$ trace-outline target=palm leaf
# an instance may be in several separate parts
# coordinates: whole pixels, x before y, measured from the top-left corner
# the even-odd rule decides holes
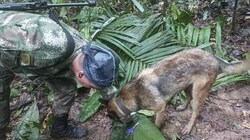
[[[150,16],[146,18],[141,18],[137,16],[131,14],[129,16],[124,15],[113,20],[101,28],[98,32],[94,37],[93,40],[101,43],[113,49],[120,57],[123,61],[124,65],[121,67],[123,74],[121,74],[124,79],[120,80],[121,84],[122,85],[128,82],[140,71],[144,68],[149,67],[153,63],[162,59],[176,51],[181,50],[180,48],[174,49],[170,47],[177,46],[177,41],[174,39],[175,35],[170,31],[165,30],[166,22],[163,22],[163,16],[160,14],[155,14]],[[171,51],[167,51],[169,46]]]
[[[226,85],[232,84],[233,83],[241,81],[245,81],[249,79],[249,75],[241,75],[237,74],[231,75],[220,74],[217,79],[214,85],[213,86],[212,91],[214,91],[219,87]]]

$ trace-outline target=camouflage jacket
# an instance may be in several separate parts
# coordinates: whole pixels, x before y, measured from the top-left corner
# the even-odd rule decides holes
[[[74,40],[75,44],[74,51],[71,56],[61,63],[57,63],[62,56],[65,52],[67,47],[68,47],[66,35],[61,26],[52,19],[47,15],[36,14],[32,13],[21,12],[11,11],[0,11],[0,67],[6,67],[17,75],[22,76],[40,76],[67,77],[72,78],[74,77],[73,73],[69,70],[69,66],[73,60],[81,51],[81,47],[86,44],[86,40],[82,38],[79,32],[62,22],[61,24],[72,36]],[[112,86],[107,88],[100,90],[106,98],[111,98],[118,90]]]
[[[21,12],[11,11],[0,11],[0,64],[9,69],[18,75],[35,76],[54,76],[59,73],[69,65],[77,54],[81,52],[81,47],[86,44],[86,40],[80,36],[79,32],[65,24],[61,22],[62,27],[47,15],[36,14],[32,13]],[[64,61],[58,64],[58,61],[62,59],[63,54],[65,53],[68,46],[67,38],[62,26],[70,33],[73,38],[75,45],[74,51],[70,57],[65,59]]]

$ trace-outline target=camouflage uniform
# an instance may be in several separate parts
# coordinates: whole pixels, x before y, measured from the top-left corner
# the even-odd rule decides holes
[[[8,123],[10,114],[9,103],[10,85],[15,75],[23,76],[42,77],[46,80],[54,91],[55,99],[53,105],[53,114],[58,115],[68,113],[75,97],[77,88],[73,73],[70,71],[69,66],[74,58],[81,52],[81,47],[85,45],[85,39],[81,37],[77,31],[63,23],[61,23],[70,33],[74,39],[75,45],[73,54],[63,62],[57,63],[61,58],[63,53],[65,53],[68,45],[65,33],[60,25],[46,15],[41,15],[29,13],[8,11],[0,11],[0,84],[0,129],[5,127]]]

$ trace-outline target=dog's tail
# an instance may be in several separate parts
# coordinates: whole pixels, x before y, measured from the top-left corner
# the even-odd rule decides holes
[[[221,72],[220,70],[221,73],[232,74],[240,74],[248,71],[249,69],[250,71],[250,60],[249,58],[245,60],[234,63],[229,63],[220,58],[216,57],[217,61],[218,60],[220,64],[220,68]]]

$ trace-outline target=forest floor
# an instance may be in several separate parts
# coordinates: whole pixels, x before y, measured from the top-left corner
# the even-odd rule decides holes
[[[220,87],[217,91],[211,92],[202,108],[199,116],[192,131],[189,135],[182,135],[181,131],[188,122],[191,116],[192,111],[190,107],[183,111],[176,111],[176,106],[170,105],[165,115],[166,119],[165,124],[162,128],[161,131],[167,139],[171,139],[196,140],[245,140],[250,139],[250,83],[243,82],[226,86]],[[104,107],[87,121],[81,125],[85,127],[89,130],[89,134],[87,137],[88,140],[108,140],[111,134],[113,120],[108,117],[106,113],[106,107]],[[75,114],[79,104],[77,102],[73,108]],[[74,117],[75,119],[78,117]]]
[[[170,104],[165,115],[166,119],[165,124],[162,128],[161,131],[167,139],[200,140],[245,140],[250,139],[250,83],[244,82],[239,82],[233,84],[224,86],[217,89],[217,90],[210,93],[205,103],[202,107],[202,109],[193,129],[189,135],[182,135],[181,131],[188,122],[191,116],[191,107],[183,111],[176,111],[176,106]],[[230,35],[231,28],[229,25],[223,33],[223,44],[234,46],[241,52],[246,50],[250,50],[250,16],[249,18],[250,8],[242,6],[243,7],[237,10],[235,33]],[[87,136],[81,140],[109,140],[112,130],[113,120],[107,116],[107,108],[104,106],[85,122],[80,124],[84,127],[87,128],[89,132]],[[37,101],[41,120],[43,120],[51,110],[51,106],[47,99],[45,94],[38,92]],[[86,101],[86,96],[78,96],[70,112],[70,120],[77,121],[79,113],[79,111],[83,105],[85,99]],[[24,81],[17,78],[13,84],[19,85],[23,96],[27,93],[29,81],[24,82]],[[10,125],[10,127],[15,128],[19,119],[14,117],[17,112],[13,110]],[[222,11],[228,13],[228,17],[232,16],[232,5]],[[48,129],[42,132],[45,136],[40,139],[48,140],[53,139],[48,136]],[[11,103],[11,108],[16,108],[17,100],[13,100]],[[202,26],[203,22],[196,20],[196,26]],[[12,133],[8,134],[8,139],[11,139]],[[229,51],[229,55],[234,55],[233,51]],[[25,98],[24,96],[19,98]],[[211,7],[212,10],[215,10]],[[236,53],[237,57],[238,53]]]
[[[177,105],[168,104],[168,109],[165,114],[166,119],[164,125],[160,130],[165,137],[169,140],[173,140],[177,139],[184,140],[246,140],[250,139],[250,82],[238,82],[236,83],[220,87],[215,91],[211,91],[205,102],[203,106],[199,116],[196,121],[194,127],[189,135],[184,135],[181,133],[182,129],[186,126],[191,116],[192,110],[190,106],[184,111],[177,111],[176,109]],[[114,122],[107,114],[107,110],[106,106],[102,106],[96,113],[83,123],[78,122],[82,126],[88,129],[88,133],[87,137],[78,140],[109,140],[112,132],[112,127]],[[76,99],[70,111],[70,115],[69,120],[73,124],[77,122],[79,118],[79,113],[84,103],[87,98],[88,93],[81,93]],[[38,107],[41,120],[44,120],[49,113],[51,109],[50,103],[48,101],[44,96],[40,96],[41,98],[37,100]],[[40,140],[57,140],[50,137],[48,129],[47,127],[41,134]],[[10,125],[13,129],[16,127],[20,120],[20,118],[12,117]],[[8,140],[11,139],[14,131],[11,132],[13,133],[8,135]],[[24,111],[28,109],[29,105],[24,108]],[[61,140],[72,140],[66,138]],[[24,84],[23,87],[27,87]],[[14,115],[17,112],[13,112]]]

